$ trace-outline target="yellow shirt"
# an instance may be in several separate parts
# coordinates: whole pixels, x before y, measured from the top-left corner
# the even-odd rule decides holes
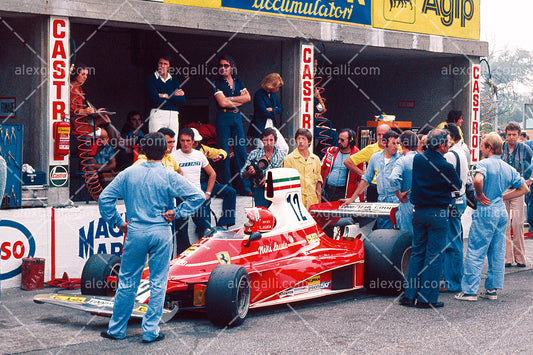
[[[163,165],[170,170],[178,172],[180,168],[177,162],[171,155],[167,154],[166,153],[162,160]],[[147,161],[147,157],[143,154],[139,154],[137,159],[133,165],[135,165],[139,164],[144,161]]]
[[[210,159],[217,155],[221,155],[222,156],[222,160],[226,159],[227,155],[227,153],[224,149],[220,149],[201,144],[200,147],[200,151],[205,154],[208,159]]]
[[[303,158],[297,148],[295,150],[284,158],[284,168],[293,168],[299,171],[301,183],[301,193],[304,206],[308,209],[312,205],[318,203],[318,197],[316,191],[317,184],[323,182],[321,174],[321,165],[319,157],[311,152],[307,161]]]
[[[373,154],[374,154],[383,150],[381,147],[380,148],[377,142],[367,146],[358,152],[350,156],[350,158],[352,161],[356,166],[364,162],[364,163],[368,163]],[[376,183],[377,185],[376,181],[377,173],[371,183],[375,185]]]
[[[448,122],[444,121],[445,122],[442,122],[438,125],[437,125],[436,129],[444,129]],[[458,126],[456,127],[458,128],[461,138],[461,139],[464,143],[464,141],[463,133],[460,127]]]

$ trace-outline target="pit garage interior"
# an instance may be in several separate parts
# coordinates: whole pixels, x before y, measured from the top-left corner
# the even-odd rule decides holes
[[[145,91],[145,77],[155,72],[158,55],[169,53],[175,58],[171,64],[186,94],[187,104],[180,109],[180,127],[195,121],[214,124],[216,112],[212,89],[209,82],[215,75],[218,54],[227,53],[236,58],[238,74],[246,85],[251,95],[259,89],[262,78],[270,72],[280,72],[285,82],[279,94],[284,109],[281,130],[285,137],[291,137],[298,126],[298,84],[300,43],[311,43],[315,45],[316,76],[322,77],[323,96],[326,100],[327,111],[325,115],[334,129],[348,127],[356,129],[381,114],[395,115],[397,121],[411,121],[413,127],[422,128],[428,124],[434,126],[446,119],[447,112],[453,108],[463,110],[466,119],[469,109],[469,81],[468,68],[479,61],[479,54],[464,55],[456,48],[447,48],[432,51],[386,47],[356,45],[337,42],[308,41],[302,38],[286,38],[167,27],[151,28],[145,25],[108,22],[102,25],[102,21],[70,18],[71,52],[77,51],[71,60],[95,68],[83,88],[92,105],[117,112],[111,119],[120,131],[129,110],[139,110],[146,118],[150,108]],[[37,132],[46,132],[44,120],[45,110],[40,110],[38,106],[45,103],[43,95],[34,95],[17,114],[17,122],[25,125],[24,163],[29,163],[39,170],[46,170],[46,158],[39,155],[49,143]],[[13,28],[38,50],[46,47],[46,34],[38,34],[47,24],[47,16],[26,16],[22,17],[6,17]],[[0,34],[0,40],[14,49],[0,56],[2,67],[17,65],[35,66],[42,65],[12,33],[3,30]],[[8,84],[1,89],[0,96],[26,97],[33,88],[38,87],[39,78],[31,77],[18,85],[21,79],[7,72],[0,75]],[[71,175],[71,199],[85,201],[78,188],[82,179]],[[242,111],[249,120],[252,116],[254,106],[251,102],[242,106]],[[466,137],[470,134],[467,119],[463,128]],[[71,173],[80,169],[74,160],[71,164]],[[419,35],[421,41],[432,41],[432,36]],[[248,123],[245,119],[244,124],[246,133]],[[291,149],[295,146],[289,138]]]

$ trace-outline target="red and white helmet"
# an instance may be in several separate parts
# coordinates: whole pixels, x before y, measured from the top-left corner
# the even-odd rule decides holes
[[[256,207],[249,210],[247,214],[248,221],[244,225],[244,232],[247,234],[251,234],[255,232],[266,232],[272,230],[275,225],[275,220],[274,216],[271,211],[266,208],[262,207]]]

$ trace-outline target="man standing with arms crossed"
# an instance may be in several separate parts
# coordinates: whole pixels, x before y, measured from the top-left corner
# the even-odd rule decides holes
[[[360,151],[346,159],[344,163],[349,170],[360,176],[364,176],[364,171],[357,166],[364,162],[368,163],[373,154],[381,151],[385,148],[385,144],[383,141],[383,135],[392,129],[386,124],[381,124],[376,129],[376,143],[368,145]],[[378,198],[376,176],[374,178],[370,183],[367,189],[367,202],[377,202]]]
[[[142,146],[147,157],[146,162],[128,168],[122,172],[104,189],[99,198],[99,206],[102,217],[111,227],[119,228],[126,235],[125,239],[112,316],[109,323],[108,330],[101,333],[102,337],[116,340],[125,338],[127,324],[133,309],[135,298],[147,257],[149,255],[150,281],[150,298],[147,311],[142,321],[143,342],[148,343],[161,340],[165,337],[159,330],[158,325],[162,315],[172,247],[172,235],[170,222],[177,217],[188,217],[198,209],[204,200],[203,194],[183,177],[164,167],[161,162],[167,148],[167,143],[162,134],[152,133],[146,136]],[[128,221],[124,221],[116,209],[116,203],[119,198],[124,199]],[[174,200],[179,196],[184,202],[174,208]]]
[[[150,113],[149,128],[149,132],[155,132],[164,127],[169,128],[176,133],[179,132],[178,109],[178,105],[185,105],[185,95],[177,78],[171,76],[169,72],[171,56],[161,56],[158,61],[158,67],[157,71],[147,77],[146,81],[146,85],[152,109]]]

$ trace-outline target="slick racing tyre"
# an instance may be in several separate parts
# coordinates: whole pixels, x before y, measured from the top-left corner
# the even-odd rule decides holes
[[[364,239],[365,262],[364,263],[364,286],[370,291],[382,294],[399,294],[404,290],[411,251],[412,237],[412,233],[405,231],[380,229],[374,231]]]
[[[223,264],[217,266],[212,272],[208,281],[205,296],[206,313],[209,320],[214,324],[220,327],[228,326],[232,327],[237,326],[243,323],[247,315],[250,303],[250,279],[248,274],[242,266]]]
[[[81,277],[81,293],[87,295],[113,296],[117,286],[116,282],[108,282],[106,277],[111,276],[118,277],[121,259],[119,256],[112,254],[95,254],[88,259],[84,266]]]

